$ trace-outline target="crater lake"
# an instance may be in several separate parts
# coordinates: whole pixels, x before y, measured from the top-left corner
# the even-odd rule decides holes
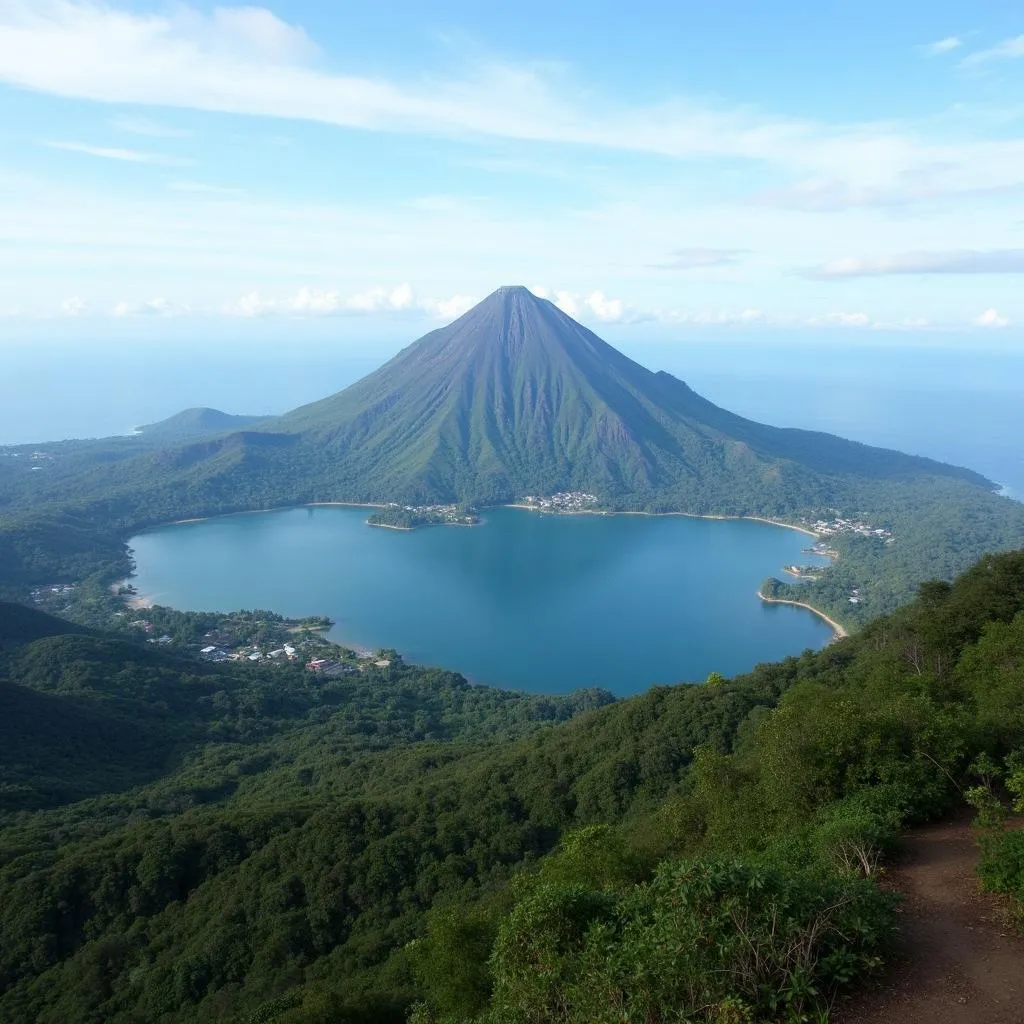
[[[794,530],[752,521],[621,515],[556,515],[508,508],[488,509],[477,527],[438,526],[405,531],[369,527],[366,508],[319,506],[235,515],[160,527],[131,538],[138,592],[155,603],[191,610],[269,609],[289,617],[322,614],[335,621],[328,638],[355,648],[396,648],[407,661],[457,670],[475,682],[550,694],[599,685],[622,697],[658,684],[703,680],[712,670],[729,676],[829,642],[833,630],[813,613],[797,607],[765,604],[755,594],[761,582],[791,563],[820,563],[824,560],[802,553],[813,538]]]

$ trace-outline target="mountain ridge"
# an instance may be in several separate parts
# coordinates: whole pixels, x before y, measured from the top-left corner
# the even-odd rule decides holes
[[[263,416],[229,414],[209,407],[191,407],[160,421],[135,427],[136,434],[148,440],[180,441],[239,430],[262,422],[269,417]]]

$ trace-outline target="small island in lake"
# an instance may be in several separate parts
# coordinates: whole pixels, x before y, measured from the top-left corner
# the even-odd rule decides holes
[[[409,530],[424,526],[443,525],[457,525],[470,526],[479,524],[480,520],[475,510],[467,506],[452,504],[444,504],[421,506],[402,505],[398,503],[390,503],[368,516],[367,525],[387,528]]]

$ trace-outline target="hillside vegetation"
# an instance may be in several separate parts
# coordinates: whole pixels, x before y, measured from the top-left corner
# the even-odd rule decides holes
[[[0,1019],[11,1022],[106,1021],[453,1022],[697,1021],[712,1022],[823,1020],[831,1002],[882,968],[896,919],[874,876],[904,824],[941,816],[960,802],[962,789],[992,781],[1024,751],[1024,552],[985,558],[953,584],[930,582],[913,603],[840,643],[733,679],[660,689],[604,707],[600,694],[548,699],[469,686],[457,675],[400,664],[331,681],[296,671],[200,665],[21,611],[6,630],[0,656],[3,701],[20,701],[19,719],[0,716]],[[92,743],[85,715],[93,715],[105,741]],[[20,733],[48,744],[36,758]]]

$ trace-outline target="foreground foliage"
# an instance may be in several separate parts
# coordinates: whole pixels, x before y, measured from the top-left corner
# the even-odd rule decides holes
[[[396,664],[342,679],[319,680],[297,671],[205,665],[4,606],[0,699],[24,704],[16,728],[0,715],[3,782],[0,839],[0,1020],[16,1022],[99,1021],[404,1021],[690,1020],[714,1023],[811,1018],[879,967],[892,926],[892,908],[872,879],[905,823],[942,815],[977,778],[982,755],[1001,767],[1024,743],[1024,553],[985,559],[953,584],[929,584],[914,603],[841,643],[713,685],[665,687],[604,707],[599,693],[547,699],[468,686],[459,676]],[[87,712],[110,728],[102,745],[76,725]],[[33,743],[18,745],[17,730],[33,730]]]

